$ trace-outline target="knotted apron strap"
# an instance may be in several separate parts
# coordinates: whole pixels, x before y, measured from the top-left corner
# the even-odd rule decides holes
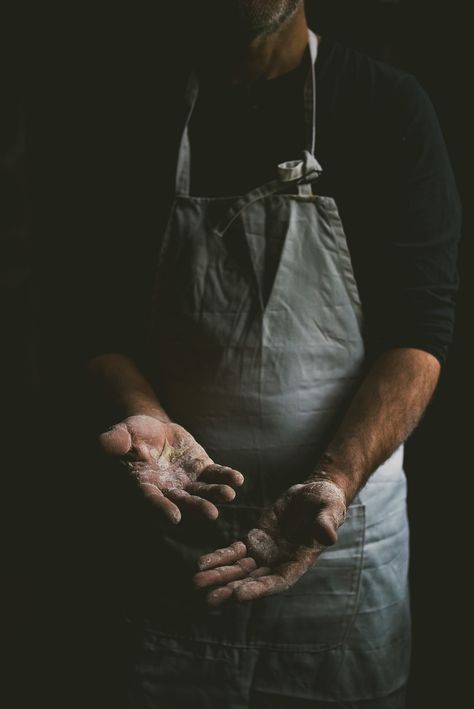
[[[288,161],[278,165],[278,177],[250,191],[235,201],[227,211],[214,229],[215,234],[222,237],[226,231],[237,217],[247,206],[260,199],[283,190],[291,183],[296,183],[300,189],[303,188],[301,194],[307,194],[304,187],[305,184],[311,193],[309,183],[317,178],[323,170],[314,156],[305,149],[302,160]]]

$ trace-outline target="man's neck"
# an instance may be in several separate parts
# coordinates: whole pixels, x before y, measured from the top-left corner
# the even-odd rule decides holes
[[[211,40],[204,51],[200,53],[197,59],[201,70],[206,74],[235,84],[251,82],[260,79],[272,79],[290,72],[300,65],[308,42],[308,31],[303,2],[295,12],[278,31],[264,37],[257,38],[248,45],[238,49],[230,43],[226,45],[225,37],[219,37],[215,44]],[[218,61],[215,60],[218,53]]]

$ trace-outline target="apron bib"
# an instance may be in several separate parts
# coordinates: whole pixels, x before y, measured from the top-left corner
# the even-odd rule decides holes
[[[225,605],[215,610],[206,609],[189,584],[199,555],[242,538],[257,522],[263,507],[271,505],[283,490],[305,479],[314,467],[360,381],[364,363],[361,305],[342,223],[334,199],[313,194],[311,184],[322,171],[315,157],[315,71],[317,36],[309,32],[310,66],[304,92],[307,134],[302,158],[277,165],[275,179],[241,196],[219,198],[190,196],[190,147],[187,128],[198,93],[198,77],[192,72],[186,90],[186,119],[178,156],[175,199],[159,250],[146,373],[170,417],[188,430],[216,462],[241,470],[246,480],[234,503],[221,506],[217,522],[184,522],[154,539],[155,554],[166,574],[145,580],[151,601],[143,619],[131,621],[139,637],[146,637],[137,666],[148,667],[158,686],[171,667],[152,661],[161,648],[192,668],[199,657],[213,657],[217,663],[227,651],[258,651],[261,666],[258,689],[317,699],[349,699],[378,696],[394,690],[406,681],[409,656],[409,617],[407,597],[407,528],[401,448],[374,475],[350,507],[337,544],[323,554],[314,567],[288,592],[249,603]]]

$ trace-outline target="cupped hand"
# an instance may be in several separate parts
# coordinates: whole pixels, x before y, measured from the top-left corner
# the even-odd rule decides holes
[[[180,522],[183,512],[196,512],[211,520],[217,518],[219,513],[215,503],[225,503],[233,500],[236,493],[234,488],[241,486],[244,480],[242,474],[232,468],[215,463],[190,433],[176,423],[162,421],[150,415],[135,415],[127,418],[100,435],[99,443],[103,451],[112,456],[117,456],[136,481],[143,495],[154,504],[167,521],[176,524]]]
[[[211,606],[217,606],[232,598],[239,601],[253,600],[287,590],[312,566],[325,548],[337,541],[337,529],[344,521],[346,514],[346,498],[341,488],[327,478],[293,486],[284,493],[271,508],[264,512],[257,527],[251,530],[243,541],[237,541],[227,547],[202,556],[198,562],[199,571],[194,577],[195,588],[207,590],[206,602]]]

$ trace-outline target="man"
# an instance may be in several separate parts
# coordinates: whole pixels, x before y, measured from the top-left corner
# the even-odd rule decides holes
[[[402,707],[408,673],[410,638],[407,580],[408,551],[403,444],[419,421],[434,392],[451,336],[459,217],[457,193],[440,132],[429,101],[413,78],[308,31],[302,2],[237,0],[215,5],[199,33],[200,50],[185,89],[176,172],[176,195],[157,252],[149,324],[140,350],[126,344],[98,353],[89,361],[92,380],[113,407],[116,423],[99,437],[104,451],[123,463],[144,498],[153,504],[153,518],[129,520],[133,592],[127,612],[132,631],[129,706],[134,707]]]

